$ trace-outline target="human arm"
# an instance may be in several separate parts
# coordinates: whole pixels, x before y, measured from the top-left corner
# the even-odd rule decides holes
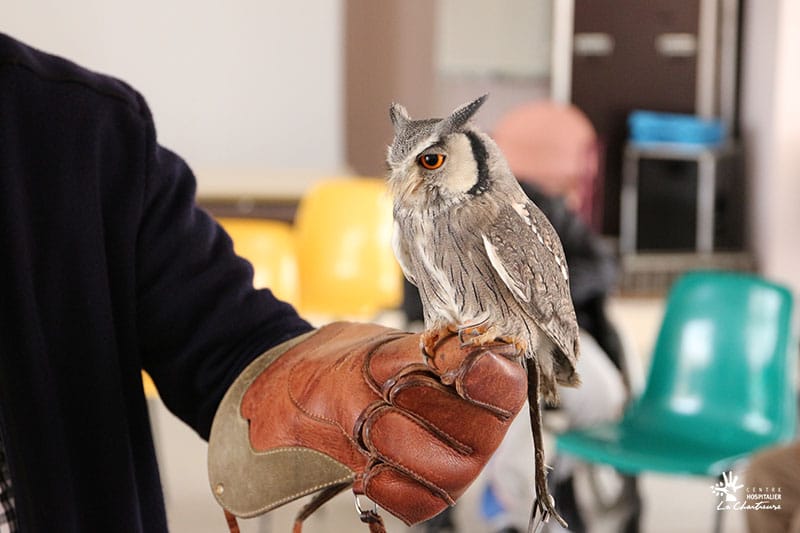
[[[136,248],[137,295],[137,328],[143,367],[152,376],[167,407],[196,430],[202,437],[207,438],[213,415],[222,396],[238,374],[257,356],[273,346],[310,330],[311,326],[299,317],[291,306],[278,300],[267,290],[255,290],[252,285],[252,266],[234,254],[231,240],[211,216],[198,206],[195,200],[195,181],[192,171],[181,158],[156,143],[154,130],[149,122],[148,159]]]

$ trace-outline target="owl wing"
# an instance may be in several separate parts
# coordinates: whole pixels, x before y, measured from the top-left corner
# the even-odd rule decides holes
[[[530,200],[502,207],[496,222],[484,230],[482,237],[487,255],[492,266],[524,311],[563,353],[567,361],[556,361],[557,365],[575,366],[577,359],[578,327],[569,289],[569,279],[566,261],[560,239],[543,213]]]
[[[404,240],[402,237],[402,231],[397,221],[395,221],[393,226],[392,241],[391,241],[394,254],[399,264],[404,275],[408,280],[417,287],[417,283],[412,275],[412,271],[410,266],[412,263],[404,244]]]

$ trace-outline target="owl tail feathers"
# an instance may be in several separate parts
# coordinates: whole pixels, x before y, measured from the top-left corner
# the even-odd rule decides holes
[[[550,376],[542,375],[542,379],[540,383],[539,395],[549,407],[557,407],[560,403],[560,397],[558,391],[556,378],[555,380],[552,374]]]
[[[572,355],[565,353],[560,347],[553,345],[551,352],[551,359],[555,368],[555,373],[556,379],[559,385],[571,387],[578,387],[581,383],[581,379],[577,371],[576,366],[579,355],[579,350],[577,342],[573,348]]]
[[[581,379],[574,366],[559,364],[560,360],[554,353],[559,349],[554,346],[551,354],[536,356],[531,359],[526,359],[525,361],[528,367],[536,365],[539,375],[539,397],[544,399],[548,406],[554,407],[558,406],[560,402],[558,390],[558,385],[572,387],[576,387],[580,385]]]
[[[547,487],[547,469],[544,458],[544,447],[542,433],[542,417],[541,413],[542,407],[539,401],[540,388],[544,383],[544,378],[540,384],[540,373],[539,364],[535,361],[529,361],[526,366],[528,377],[528,396],[531,426],[534,445],[535,473],[535,492],[536,496],[531,513],[531,522],[529,526],[529,531],[537,531],[540,523],[548,521],[551,516],[565,529],[569,526],[555,509],[555,502]],[[555,389],[555,383],[551,375],[549,388],[544,386],[544,393],[547,398],[549,389],[557,397]]]
[[[568,344],[558,343],[551,337],[547,335],[541,335],[539,344],[530,348],[526,354],[526,362],[533,360],[538,368],[539,374],[539,392],[549,406],[557,406],[559,402],[558,385],[570,387],[580,386],[581,380],[576,368],[579,351],[577,338],[572,346],[572,351],[567,350]]]

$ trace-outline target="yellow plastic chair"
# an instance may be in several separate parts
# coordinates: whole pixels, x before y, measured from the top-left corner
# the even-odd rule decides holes
[[[305,313],[333,318],[370,318],[384,310],[398,307],[402,299],[402,275],[391,248],[392,220],[392,203],[384,180],[372,178],[336,178],[320,182],[301,199],[295,222],[298,261],[302,291],[300,309]]]
[[[141,374],[142,374],[143,387],[146,398],[149,399],[158,398],[158,392],[152,379],[146,371],[142,370]]]
[[[235,252],[253,265],[254,271],[254,286],[258,288],[269,288],[277,298],[297,306],[300,300],[300,290],[297,261],[292,228],[288,223],[270,220],[246,218],[217,218],[220,224],[232,238]]]

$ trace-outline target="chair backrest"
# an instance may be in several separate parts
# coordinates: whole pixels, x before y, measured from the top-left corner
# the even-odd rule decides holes
[[[402,277],[391,247],[392,220],[392,205],[385,180],[373,178],[347,177],[327,179],[317,184],[301,199],[295,221],[300,282],[302,289],[300,309],[304,312],[331,318],[358,317],[370,318],[382,310],[399,307],[402,297]]]
[[[790,290],[755,276],[711,271],[687,273],[675,283],[668,296],[665,314],[657,340],[645,390],[626,417],[628,423],[668,427],[670,432],[684,434],[687,438],[716,445],[724,443],[751,449],[790,438],[794,433],[797,413],[795,376],[796,350],[792,324],[793,301]]]
[[[252,264],[254,271],[253,285],[258,288],[269,288],[276,297],[297,306],[300,301],[300,290],[298,270],[293,231],[289,224],[278,221],[249,218],[218,218],[217,220],[232,238],[235,252]]]

